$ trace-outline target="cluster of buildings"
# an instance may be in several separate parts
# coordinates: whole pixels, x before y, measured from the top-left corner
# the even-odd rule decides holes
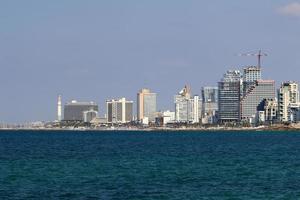
[[[260,66],[250,66],[244,68],[242,72],[239,70],[228,70],[223,76],[216,87],[202,87],[200,95],[193,95],[189,86],[186,86],[174,96],[174,111],[157,111],[157,94],[148,89],[142,89],[137,93],[136,110],[136,114],[133,112],[134,108],[134,102],[125,98],[106,100],[106,113],[104,117],[99,117],[99,108],[97,104],[93,102],[78,102],[74,100],[66,103],[63,109],[61,96],[58,97],[57,110],[57,120],[65,122],[75,122],[73,121],[103,125],[141,125],[146,126],[150,125],[161,126],[177,126],[181,124],[210,125],[222,124],[245,125],[252,125],[252,126],[264,124],[282,123],[286,122],[291,123],[300,121],[300,108],[298,83],[293,81],[283,82],[276,91],[275,80],[263,80]]]

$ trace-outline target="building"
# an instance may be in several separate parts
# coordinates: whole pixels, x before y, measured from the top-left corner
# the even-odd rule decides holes
[[[201,91],[202,95],[202,101],[203,99],[202,108],[203,106],[202,113],[202,123],[207,124],[213,124],[217,122],[218,103],[218,87],[203,87]]]
[[[299,101],[299,92],[298,83],[289,81],[290,82],[283,82],[278,90],[278,116],[280,121],[285,122],[289,121],[288,108],[290,104],[298,103]]]
[[[61,95],[58,95],[57,108],[57,120],[60,122],[62,119],[62,99]]]
[[[153,122],[155,121],[156,107],[156,97],[157,97],[156,93],[151,92],[149,89],[142,89],[137,95],[137,118],[139,122],[142,122],[144,118],[148,118],[149,122]]]
[[[183,123],[199,123],[199,120],[201,116],[202,108],[202,100],[198,97],[200,96],[196,95],[193,97],[191,97],[191,92],[189,87],[185,86],[178,94],[174,96],[175,110],[175,118],[176,122]]]
[[[163,123],[166,124],[171,123],[175,121],[175,112],[173,112],[168,110],[163,112],[162,111]]]
[[[275,81],[273,80],[257,80],[247,89],[249,90],[245,91],[244,95],[241,100],[241,119],[244,121],[250,121],[255,119],[257,113],[258,107],[263,100],[266,99],[275,99]]]
[[[107,126],[107,118],[105,117],[97,117],[90,121],[90,123],[94,126],[99,127],[103,126]]]
[[[107,113],[107,122],[110,123],[127,123],[132,121],[133,117],[133,101],[128,101],[124,98],[122,98],[118,100],[108,100],[106,101]]]
[[[89,111],[84,111],[83,114],[84,118],[84,122],[88,122],[89,123],[90,122],[98,116],[98,112],[93,110],[87,110]]]
[[[67,121],[84,121],[84,113],[87,111],[94,111],[98,112],[98,106],[96,103],[92,102],[77,102],[76,100],[72,100],[72,101],[65,104],[64,109],[64,120]]]
[[[262,78],[261,72],[261,68],[259,67],[254,66],[250,66],[243,69],[243,82],[253,82],[259,80],[263,79]]]
[[[156,126],[165,126],[166,124],[170,124],[175,122],[175,112],[172,112],[168,110],[166,111],[161,111],[156,114],[155,123]]]
[[[288,121],[294,123],[296,123],[300,121],[300,104],[299,102],[297,103],[290,103],[288,107]]]
[[[241,86],[241,75],[240,71],[236,70],[230,70],[226,72],[226,73],[218,84],[218,119],[219,123],[235,122],[239,122],[240,120],[240,108]]]
[[[258,109],[258,116],[257,123],[266,123],[271,124],[275,122],[276,122],[277,118],[278,104],[276,99],[263,99],[259,105],[257,111]]]
[[[261,68],[259,67],[254,66],[251,66],[244,68],[243,73],[243,95],[245,95],[245,94],[250,87],[254,84],[255,84],[255,81],[260,80],[262,79],[261,70]]]

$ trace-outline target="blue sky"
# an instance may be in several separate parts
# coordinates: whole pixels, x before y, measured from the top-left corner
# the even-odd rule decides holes
[[[191,85],[193,94],[200,94],[201,86],[215,86],[225,71],[229,69],[241,68],[247,65],[256,65],[255,57],[237,57],[237,53],[254,52],[261,49],[270,55],[263,59],[263,79],[275,79],[277,84],[285,80],[294,80],[299,81],[300,63],[300,1],[276,0],[252,0],[247,1],[229,0],[225,1],[215,0],[126,0],[62,0],[41,1],[37,0],[15,1],[4,0],[0,2],[0,87],[1,91],[0,106],[0,122],[23,122],[39,120],[54,120],[56,116],[56,102],[57,94],[62,94],[64,102],[74,99],[81,100],[92,100],[99,103],[101,116],[105,111],[105,99],[124,97],[135,101],[137,91],[144,86],[158,93],[158,109],[173,109],[173,96],[186,84]]]

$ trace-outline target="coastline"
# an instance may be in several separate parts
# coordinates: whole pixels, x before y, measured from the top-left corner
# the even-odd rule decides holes
[[[282,125],[267,126],[249,127],[195,127],[182,127],[178,128],[160,127],[148,127],[144,128],[136,127],[100,127],[96,128],[82,127],[75,128],[71,127],[67,128],[53,128],[55,127],[49,128],[42,127],[14,128],[0,128],[0,131],[89,131],[100,132],[105,131],[105,132],[109,131],[113,132],[114,131],[143,131],[150,132],[159,131],[174,132],[181,131],[179,132],[186,131],[198,131],[205,132],[228,131],[300,131],[300,125],[296,124],[298,125],[288,125],[290,126]]]

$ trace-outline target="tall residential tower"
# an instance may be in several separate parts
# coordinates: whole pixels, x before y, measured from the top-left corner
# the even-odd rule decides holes
[[[278,89],[278,114],[279,120],[285,122],[289,120],[288,112],[288,108],[290,104],[294,104],[299,102],[299,92],[298,83],[294,82],[283,82],[281,85],[280,89]]]
[[[118,123],[118,124],[131,122],[133,118],[133,101],[128,101],[124,98],[122,98],[118,100],[111,99],[113,100],[108,100],[106,101],[107,111],[107,122],[110,123]]]

